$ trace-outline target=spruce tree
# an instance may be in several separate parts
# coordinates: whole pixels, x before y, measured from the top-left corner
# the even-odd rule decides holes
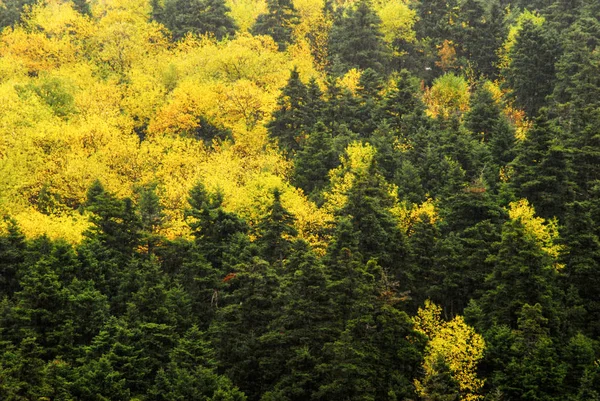
[[[554,38],[554,33],[548,30],[545,25],[539,26],[528,20],[523,24],[509,55],[510,63],[504,74],[508,85],[512,91],[511,96],[514,100],[516,106],[523,109],[530,118],[535,118],[541,107],[546,105],[546,97],[552,93],[555,81],[555,68],[558,46]]]
[[[279,51],[284,51],[288,45],[292,43],[294,26],[299,23],[299,17],[293,4],[292,0],[267,0],[267,13],[259,15],[251,31],[255,35],[270,35],[279,47]]]
[[[362,69],[371,68],[381,74],[386,71],[390,56],[390,52],[383,41],[383,35],[380,30],[381,20],[373,10],[369,0],[362,0],[354,6],[339,12],[334,21],[329,40],[330,59],[332,72],[341,75],[353,68]]]
[[[269,136],[276,141],[281,149],[288,154],[292,154],[300,148],[304,141],[307,129],[307,114],[309,111],[307,107],[307,98],[308,94],[307,89],[300,79],[298,71],[295,67],[290,73],[290,77],[277,102],[277,108],[273,113],[273,120],[267,124],[267,128],[269,132]]]
[[[292,240],[297,234],[294,224],[295,217],[289,211],[285,209],[281,203],[281,194],[278,188],[273,191],[273,202],[269,208],[267,214],[259,224],[258,229],[259,238],[257,240],[257,244],[264,259],[271,263],[282,264],[284,260],[290,256]]]
[[[331,133],[320,121],[309,134],[304,146],[296,155],[294,159],[294,168],[292,178],[293,183],[313,199],[319,200],[319,194],[327,185],[329,181],[328,176],[329,171],[336,167],[339,163],[338,157],[333,147],[333,139]]]
[[[174,39],[178,40],[182,38],[188,33],[192,33],[197,35],[212,34],[219,40],[227,36],[231,37],[235,34],[236,28],[234,20],[228,15],[229,9],[223,0],[166,0],[163,15],[165,25],[171,30]]]

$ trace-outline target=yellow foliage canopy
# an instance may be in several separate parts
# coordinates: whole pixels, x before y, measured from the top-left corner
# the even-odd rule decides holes
[[[414,319],[416,330],[422,332],[429,339],[423,364],[424,376],[432,376],[438,373],[435,368],[437,360],[441,357],[449,368],[452,375],[458,384],[461,401],[476,401],[484,398],[480,394],[484,381],[476,377],[477,365],[483,357],[485,346],[484,338],[476,333],[474,329],[466,324],[460,315],[447,322],[441,319],[441,308],[427,299],[424,308],[419,308],[418,314]],[[415,386],[420,396],[427,397],[427,390],[421,381],[415,380]]]
[[[451,116],[460,116],[469,109],[469,98],[470,100],[469,86],[466,80],[461,76],[454,75],[453,73],[448,73],[435,80],[431,88],[427,89],[424,96],[424,100],[427,106],[427,114],[433,117],[449,118]]]
[[[525,198],[518,201],[510,203],[508,212],[510,219],[520,221],[523,225],[527,235],[538,243],[541,248],[556,260],[559,256],[563,249],[563,246],[557,243],[559,238],[558,225],[558,221],[554,219],[547,221],[540,217],[535,216],[535,209]],[[563,265],[556,264],[555,267],[559,268]]]
[[[240,34],[233,40],[218,42],[205,38],[188,37],[172,46],[163,27],[149,21],[149,0],[108,0],[92,3],[92,16],[83,16],[73,10],[69,2],[49,0],[33,6],[20,27],[4,30],[0,36],[0,201],[2,212],[16,217],[28,235],[48,234],[78,242],[86,220],[75,211],[85,198],[87,189],[95,179],[100,179],[107,189],[122,197],[133,197],[133,187],[156,182],[169,220],[163,234],[174,236],[188,233],[181,211],[186,205],[189,190],[199,179],[212,188],[223,188],[226,209],[238,212],[252,224],[259,218],[260,210],[254,208],[275,186],[283,188],[282,202],[296,215],[299,233],[314,243],[319,242],[318,231],[328,218],[303,196],[286,183],[289,163],[271,148],[263,125],[274,109],[278,95],[294,65],[305,77],[318,76],[312,58],[301,52],[280,53],[271,38]],[[190,134],[206,122],[230,131],[232,139],[222,142],[201,141]],[[45,211],[38,201],[43,190],[56,201],[55,210]]]

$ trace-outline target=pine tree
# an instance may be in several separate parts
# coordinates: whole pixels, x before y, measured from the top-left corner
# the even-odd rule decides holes
[[[25,237],[21,232],[16,222],[12,219],[6,218],[6,230],[0,236],[0,298],[7,296],[11,296],[19,289],[18,276],[21,265],[24,261],[25,241]]]
[[[273,204],[268,208],[267,214],[258,226],[259,236],[257,243],[264,259],[271,263],[277,263],[281,265],[286,258],[290,255],[292,240],[297,234],[294,224],[294,217],[290,212],[285,209],[281,203],[281,194],[278,188],[273,191]]]
[[[526,140],[522,142],[515,159],[511,164],[514,171],[508,186],[518,198],[526,198],[533,204],[541,217],[548,218],[557,217],[562,221],[565,215],[565,204],[573,200],[577,188],[573,180],[574,174],[572,168],[570,150],[566,148],[560,139],[555,127],[548,123],[545,117],[541,116],[536,122],[534,126],[528,133]]]
[[[313,199],[319,199],[319,194],[327,185],[329,181],[328,173],[339,164],[338,156],[333,147],[333,139],[331,133],[323,123],[319,122],[309,135],[303,147],[296,155],[294,159],[294,169],[292,175],[292,181],[294,185],[300,188]]]
[[[505,324],[516,329],[519,313],[525,304],[534,305],[539,303],[543,309],[545,318],[549,320],[549,324],[555,331],[560,321],[559,299],[560,295],[557,283],[557,273],[554,267],[552,258],[536,243],[534,239],[528,236],[520,220],[510,220],[503,225],[501,241],[498,245],[497,254],[490,260],[494,264],[493,272],[485,282],[489,289],[478,302],[485,315],[482,327],[489,328],[494,324]]]
[[[294,26],[299,23],[299,17],[293,4],[292,0],[267,0],[267,13],[259,15],[251,31],[255,35],[270,35],[278,45],[280,51],[284,51],[288,45],[292,43]]]
[[[397,136],[405,141],[409,138],[413,131],[422,126],[427,126],[427,119],[424,114],[425,106],[421,100],[419,84],[418,80],[406,70],[401,70],[395,80],[394,85],[386,95],[383,103],[384,113],[384,117],[391,128],[395,131]]]
[[[158,246],[163,239],[158,233],[158,231],[166,221],[166,216],[163,211],[163,207],[160,203],[160,198],[156,195],[156,186],[149,186],[141,189],[139,202],[138,206],[139,210],[142,235],[147,247],[148,254],[153,253],[154,249]]]
[[[306,122],[307,118],[307,98],[308,94],[307,89],[300,79],[298,71],[295,67],[290,73],[290,77],[279,98],[277,103],[278,107],[273,113],[273,119],[267,126],[271,138],[277,141],[281,149],[287,153],[292,154],[300,148],[306,134],[307,126]]]
[[[223,209],[223,196],[221,192],[209,193],[202,183],[198,182],[192,189],[188,200],[190,207],[184,212],[199,250],[203,256],[214,268],[221,272],[232,256],[231,251],[237,243],[244,242],[247,226],[245,222],[234,213],[228,212]]]
[[[209,345],[204,339],[203,333],[194,326],[187,331],[170,353],[169,357],[170,361],[159,371],[154,388],[150,392],[152,398],[161,401],[216,400],[245,401],[247,397],[231,384],[227,378],[216,373],[210,361],[210,355],[211,351]]]
[[[379,29],[381,21],[373,9],[369,0],[361,0],[357,5],[338,13],[334,21],[329,40],[330,59],[332,71],[340,76],[352,68],[363,69],[371,68],[380,73],[385,73],[390,56],[390,52],[383,42],[383,35]]]
[[[313,373],[321,358],[320,351],[324,344],[333,340],[337,336],[337,331],[333,323],[334,319],[332,307],[333,301],[328,290],[328,281],[324,267],[307,243],[299,239],[294,243],[290,258],[285,265],[286,275],[285,280],[282,284],[282,292],[279,299],[281,312],[270,324],[269,331],[259,339],[263,347],[261,365],[265,370],[265,381],[271,377],[274,384],[271,391],[265,395],[262,399],[287,399],[297,401],[308,399],[316,390],[318,385],[317,378]]]
[[[528,20],[524,22],[509,55],[510,59],[510,64],[504,73],[508,84],[512,90],[511,94],[516,106],[523,109],[530,118],[536,117],[538,112],[542,106],[546,105],[546,97],[552,93],[555,81],[555,67],[558,46],[554,39],[553,33],[547,30],[544,25],[539,26]]]
[[[234,36],[236,29],[235,21],[228,15],[229,9],[223,0],[166,0],[163,15],[165,25],[171,30],[174,39],[178,40],[182,38],[188,33],[192,33],[197,35],[212,34],[219,40],[227,36]]]
[[[262,348],[259,338],[266,333],[271,322],[278,314],[280,310],[276,300],[280,286],[280,278],[266,261],[256,258],[252,261],[236,267],[236,272],[230,276],[225,287],[222,292],[222,302],[224,306],[218,309],[208,332],[209,337],[214,348],[214,354],[220,370],[226,374],[251,400],[259,399],[262,394],[268,389],[267,383],[259,379],[261,373],[260,357]]]

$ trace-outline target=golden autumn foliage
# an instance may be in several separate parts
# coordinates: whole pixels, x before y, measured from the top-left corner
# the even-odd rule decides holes
[[[414,319],[416,330],[424,334],[429,341],[425,351],[425,356],[423,364],[424,377],[436,375],[436,362],[440,357],[450,370],[452,377],[458,384],[461,401],[474,401],[483,399],[481,392],[484,382],[477,377],[477,365],[483,357],[485,346],[484,338],[476,333],[474,329],[466,324],[460,315],[449,321],[443,321],[441,317],[441,308],[427,299],[423,308],[419,308],[418,314]],[[424,386],[422,381],[416,380],[415,385],[418,394],[423,397],[428,397],[427,390]]]
[[[427,106],[427,114],[434,117],[448,118],[452,116],[460,116],[469,109],[469,103],[470,95],[468,82],[462,76],[458,76],[452,73],[448,73],[434,80],[432,87],[425,90],[424,99]]]
[[[252,224],[261,217],[260,201],[275,187],[283,188],[282,202],[296,217],[300,235],[318,244],[318,233],[327,218],[299,192],[287,183],[289,164],[269,143],[264,125],[274,109],[280,89],[285,84],[294,65],[303,76],[320,78],[310,53],[301,51],[281,53],[271,38],[240,33],[233,39],[219,42],[206,38],[187,37],[175,44],[170,43],[165,27],[150,21],[151,6],[148,0],[109,0],[91,3],[91,16],[85,16],[74,11],[70,3],[57,0],[47,0],[32,7],[18,27],[5,29],[0,35],[0,169],[0,212],[14,216],[29,236],[44,234],[77,242],[88,223],[76,210],[85,199],[87,189],[95,179],[100,179],[106,189],[122,197],[133,197],[133,188],[156,182],[168,220],[163,233],[171,237],[188,233],[182,211],[187,203],[188,192],[199,179],[211,188],[221,188],[225,196],[224,207],[239,213]],[[201,137],[207,124],[229,132],[229,139],[218,141]],[[247,18],[247,12],[239,10],[252,4],[241,1],[230,4],[235,18]],[[300,10],[308,15],[315,8],[307,1]],[[49,196],[49,207],[40,201]]]
[[[559,236],[558,227],[558,221],[554,219],[547,221],[541,217],[535,216],[535,209],[525,198],[518,201],[510,203],[508,212],[510,219],[520,221],[524,226],[526,234],[538,244],[547,253],[556,260],[560,255],[563,250],[563,246],[558,243]],[[555,268],[560,268],[563,266],[556,263]]]

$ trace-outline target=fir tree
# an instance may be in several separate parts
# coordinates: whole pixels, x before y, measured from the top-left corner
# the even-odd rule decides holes
[[[330,59],[332,71],[336,74],[341,75],[353,68],[364,69],[371,68],[380,73],[385,73],[390,55],[388,50],[383,41],[383,36],[379,28],[381,21],[372,8],[371,3],[367,0],[361,0],[355,7],[351,7],[337,15],[334,21],[329,40]]]
[[[294,25],[299,24],[299,18],[295,8],[291,0],[267,0],[267,13],[259,15],[251,31],[255,35],[270,35],[278,45],[280,51],[285,50],[288,45],[292,43],[292,38]]]
[[[307,124],[307,89],[300,79],[298,71],[295,67],[291,72],[290,77],[278,100],[278,107],[273,114],[273,119],[267,126],[271,138],[277,141],[281,149],[287,153],[292,154],[300,148],[306,134]]]
[[[227,36],[234,36],[236,28],[234,20],[228,15],[229,9],[223,0],[166,0],[164,10],[164,23],[171,31],[175,40],[179,40],[188,33],[192,33],[198,35],[211,34],[220,40]]]
[[[557,58],[557,44],[553,38],[553,34],[543,26],[539,26],[528,20],[524,22],[509,55],[511,63],[505,72],[507,83],[512,90],[511,95],[517,107],[522,108],[530,118],[535,117],[542,106],[546,105],[546,97],[552,93],[555,80],[555,70],[554,66]]]

